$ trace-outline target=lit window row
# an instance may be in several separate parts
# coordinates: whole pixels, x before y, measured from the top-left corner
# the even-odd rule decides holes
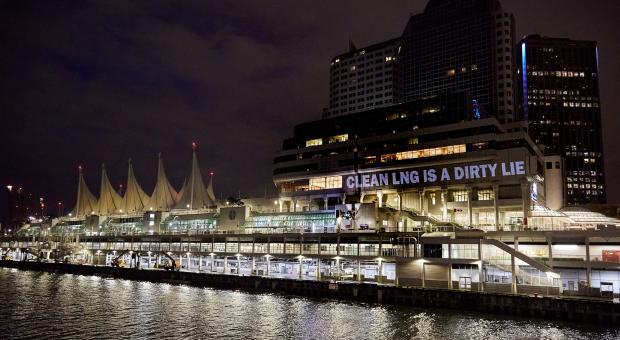
[[[582,108],[589,107],[599,107],[599,104],[595,102],[596,103],[574,102],[563,102],[563,106],[566,107],[584,107]]]
[[[603,187],[602,185],[590,184],[574,184],[568,183],[567,186],[568,189],[573,188],[578,189],[576,188],[583,189],[603,189]]]
[[[342,135],[338,135],[327,137],[325,139],[327,144],[335,143],[344,142],[348,140],[348,134],[340,134]],[[307,140],[306,142],[306,147],[320,146],[323,145],[323,138],[318,138],[316,139]]]
[[[567,77],[580,77],[582,78],[586,76],[585,72],[562,71],[532,71],[531,74],[533,76],[546,76]],[[596,76],[596,73],[592,73],[592,76]]]
[[[381,162],[387,162],[391,161],[412,159],[428,157],[436,156],[453,154],[466,152],[466,147],[465,143],[460,145],[456,145],[443,147],[423,149],[419,150],[401,152],[381,155]]]
[[[309,179],[309,190],[322,190],[327,189],[342,188],[342,176],[328,176],[326,177],[317,177]]]

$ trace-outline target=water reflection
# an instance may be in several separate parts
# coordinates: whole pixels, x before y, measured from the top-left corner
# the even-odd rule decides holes
[[[242,292],[73,275],[65,275],[0,269],[0,295],[2,299],[0,313],[0,339],[146,338],[273,339],[473,339],[606,339],[617,339],[620,335],[619,330],[601,330],[597,328],[539,320],[509,319],[460,311],[424,310],[406,307],[374,305],[292,297],[270,294],[253,294]]]

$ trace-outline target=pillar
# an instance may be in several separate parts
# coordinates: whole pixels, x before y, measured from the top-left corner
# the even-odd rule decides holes
[[[514,255],[511,255],[511,292],[514,294],[518,293],[517,292],[517,279],[516,281],[517,275],[517,271],[515,257]]]
[[[587,280],[588,290],[591,291],[592,271],[591,265],[590,250],[590,246],[589,237],[585,237],[586,257],[586,272]]]
[[[241,257],[239,256],[236,257],[237,261],[237,275],[241,275]]]
[[[468,187],[467,190],[467,202],[468,218],[469,228],[473,227],[473,221],[472,202],[472,197],[473,191],[471,187]]]
[[[447,200],[447,189],[443,189],[441,190],[442,210],[442,219],[444,222],[448,221],[448,217]]]
[[[377,190],[376,193],[378,200],[378,206],[379,208],[383,207],[383,195],[382,190]]]
[[[479,291],[483,292],[484,290],[484,279],[483,268],[482,247],[482,240],[478,240],[478,257],[479,283]]]
[[[336,260],[336,277],[340,278],[340,260],[338,257]]]
[[[319,258],[317,258],[317,280],[320,281],[321,279],[321,259]]]
[[[378,278],[377,282],[380,283],[382,282],[383,270],[383,262],[381,258],[379,258],[378,263]]]
[[[498,185],[494,185],[493,188],[494,197],[493,204],[495,219],[495,224],[496,230],[499,230],[502,223],[500,222],[499,215],[499,189]]]
[[[303,258],[301,255],[299,258],[299,277],[300,281],[302,279],[303,263]]]
[[[151,252],[149,252],[148,255],[148,263],[147,268],[150,268],[151,264]],[[99,259],[99,256],[98,257]]]
[[[358,258],[357,263],[357,281],[362,282],[361,275],[361,262]]]
[[[292,212],[296,212],[297,210],[297,200],[295,197],[292,201],[293,209],[292,207]]]
[[[255,256],[252,256],[251,273],[251,275],[255,275],[256,269],[255,271],[256,265],[256,260]]]
[[[523,226],[524,228],[528,226],[528,219],[530,207],[531,200],[530,193],[530,187],[529,182],[525,181],[524,180],[521,184],[522,193],[523,215]]]
[[[210,260],[211,264],[211,268],[210,271],[213,272],[215,272],[215,265],[214,267],[215,262],[214,258],[214,254],[210,254],[211,262]]]
[[[190,270],[191,268],[191,258],[189,252],[187,255],[187,270]]]
[[[224,256],[224,274],[228,274],[228,263],[227,256]]]
[[[198,271],[202,271],[202,262],[203,258],[201,254],[199,257]]]
[[[325,196],[324,199],[324,210],[328,210],[328,196]]]
[[[548,251],[548,257],[549,265],[552,269],[553,268],[552,264],[553,258],[552,241],[552,237],[550,234],[548,237],[547,235]]]
[[[270,257],[267,257],[267,264],[266,275],[269,276],[270,274]]]

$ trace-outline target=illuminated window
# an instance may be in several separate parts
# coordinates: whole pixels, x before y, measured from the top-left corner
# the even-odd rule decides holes
[[[448,69],[447,75],[450,76],[454,76],[456,72],[455,73],[455,69],[450,69],[449,71]]]
[[[309,190],[320,190],[338,188],[342,187],[342,176],[329,176],[327,177],[317,177],[309,179]]]
[[[338,135],[329,137],[328,140],[328,144],[342,142],[344,142],[348,140],[348,134],[341,134],[343,135]]]
[[[453,192],[454,202],[467,202],[468,198],[468,192],[465,190],[461,190],[463,191],[457,191]]]
[[[494,193],[492,189],[481,189],[477,191],[477,197],[479,201],[484,201],[493,200],[494,198]]]
[[[316,139],[308,140],[306,142],[306,147],[319,146],[323,144],[323,142],[321,138]]]

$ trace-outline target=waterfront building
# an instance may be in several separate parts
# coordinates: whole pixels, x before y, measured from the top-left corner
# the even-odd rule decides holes
[[[563,186],[563,198],[567,205],[595,203],[606,203],[606,196],[599,87],[598,51],[596,42],[544,37],[535,35],[524,38],[520,43],[521,66],[519,72],[522,117],[529,122],[529,133],[535,143],[539,145],[544,154],[560,156],[555,162],[545,165],[552,168],[557,164],[563,169],[559,177]]]
[[[514,90],[515,84],[514,80],[513,47],[515,43],[515,24],[513,14],[504,11],[498,0],[458,0],[452,1],[430,0],[422,13],[411,16],[402,35],[400,43],[401,48],[397,56],[398,78],[395,88],[396,101],[401,103],[419,99],[449,91],[465,91],[475,100],[482,109],[496,116],[500,122],[510,122],[514,120],[516,94]]]
[[[329,107],[324,112],[323,116],[327,117],[361,111],[390,105],[394,103],[393,89],[394,85],[394,67],[399,47],[400,39],[397,38],[371,45],[363,48],[356,48],[351,41],[349,52],[333,57],[330,64]]]
[[[383,226],[395,230],[405,230],[422,222],[437,225],[456,225],[487,229],[519,229],[545,226],[528,224],[530,212],[545,206],[545,176],[544,157],[528,135],[524,123],[501,124],[495,117],[484,116],[465,93],[449,93],[403,104],[301,124],[295,127],[294,137],[285,140],[274,162],[274,181],[280,192],[281,210],[290,212],[334,209],[353,212],[365,210],[365,204],[375,203],[378,208],[398,211],[406,219],[399,221],[381,220]],[[348,228],[380,229],[373,219]]]

